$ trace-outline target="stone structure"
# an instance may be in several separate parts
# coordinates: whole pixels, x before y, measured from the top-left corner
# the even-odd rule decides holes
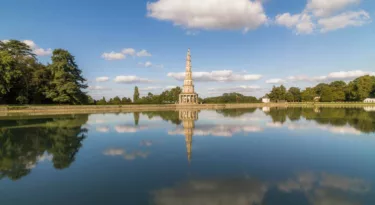
[[[179,119],[182,120],[183,124],[185,139],[186,144],[187,156],[190,165],[191,160],[192,150],[192,138],[194,133],[195,123],[195,122],[198,118],[198,111],[196,110],[179,110]]]
[[[364,103],[375,103],[375,98],[366,98],[364,101]]]
[[[198,94],[196,94],[194,90],[194,86],[192,76],[191,65],[191,61],[190,48],[187,53],[186,64],[185,78],[184,81],[183,90],[181,94],[179,96],[179,104],[198,104]]]

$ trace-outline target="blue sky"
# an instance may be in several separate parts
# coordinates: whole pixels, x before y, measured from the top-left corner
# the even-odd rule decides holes
[[[235,91],[260,97],[274,86],[283,83],[286,87],[295,86],[306,87],[322,82],[337,80],[349,80],[364,74],[375,74],[375,29],[372,19],[375,14],[375,2],[368,0],[309,0],[305,1],[289,0],[282,1],[270,0],[263,1],[235,0],[111,0],[104,1],[94,0],[72,1],[13,0],[2,2],[0,8],[0,40],[15,39],[24,40],[33,47],[41,62],[49,62],[51,49],[60,48],[67,49],[74,55],[90,86],[89,93],[95,98],[121,96],[132,96],[135,84],[141,89],[141,95],[149,92],[158,93],[173,86],[182,86],[181,73],[185,68],[186,50],[191,47],[192,61],[196,91],[204,97]]]

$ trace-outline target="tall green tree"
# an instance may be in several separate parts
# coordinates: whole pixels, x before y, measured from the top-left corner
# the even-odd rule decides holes
[[[2,101],[5,103],[22,103],[20,104],[28,103],[29,99],[30,80],[32,75],[34,71],[33,65],[37,65],[36,59],[30,47],[24,43],[16,40],[12,40],[0,43],[0,102]]]
[[[271,100],[274,101],[286,100],[286,88],[282,85],[278,87],[274,86],[273,87],[271,91],[268,95]]]
[[[316,96],[315,91],[313,88],[307,87],[309,88],[307,88],[301,92],[301,100],[305,102],[312,102]]]
[[[51,71],[52,79],[49,85],[48,91],[46,92],[46,96],[56,103],[69,104],[84,104],[87,97],[85,92],[81,90],[87,88],[87,85],[85,84],[86,80],[82,75],[82,71],[78,67],[75,61],[75,57],[65,50],[61,49],[57,49],[53,51],[52,62],[53,63],[48,66]]]
[[[328,86],[324,86],[323,88],[322,86],[320,93],[321,91],[320,100],[322,102],[332,102],[333,100],[333,95],[332,88]]]
[[[133,102],[137,102],[138,101],[140,97],[139,90],[137,86],[136,85],[134,89]]]
[[[288,91],[288,92],[292,94],[293,98],[293,101],[298,102],[302,101],[301,100],[301,92],[300,88],[294,87],[290,87]]]
[[[375,76],[371,76],[367,75],[358,78],[349,83],[348,88],[348,94],[349,100],[356,101],[362,101],[366,98],[370,97],[374,94],[375,90]]]
[[[331,87],[333,94],[333,101],[340,102],[340,101],[344,101],[346,100],[347,84],[343,81],[335,81],[329,84],[330,88]]]

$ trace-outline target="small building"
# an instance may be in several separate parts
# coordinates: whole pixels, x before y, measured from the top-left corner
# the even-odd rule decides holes
[[[367,103],[375,103],[375,98],[367,98],[362,102]]]
[[[270,103],[270,99],[268,98],[262,98],[262,102],[265,103]]]

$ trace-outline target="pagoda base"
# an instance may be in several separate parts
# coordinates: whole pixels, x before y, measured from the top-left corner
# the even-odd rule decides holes
[[[183,93],[179,95],[179,104],[187,104],[185,105],[192,104],[196,104],[200,103],[198,101],[198,94],[194,93],[189,94],[185,93],[185,94]]]

